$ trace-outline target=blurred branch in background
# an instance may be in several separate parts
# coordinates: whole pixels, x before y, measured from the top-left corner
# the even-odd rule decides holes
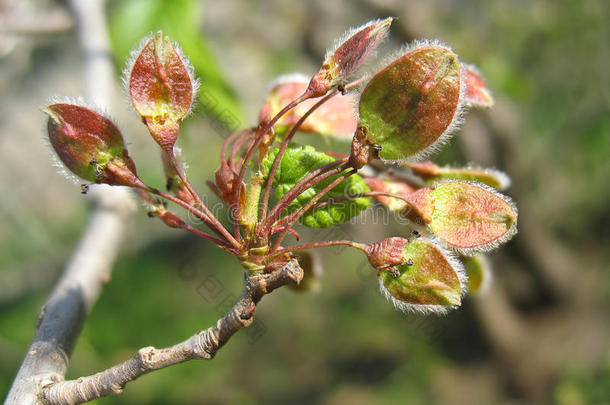
[[[24,10],[23,5],[28,2],[12,2],[5,0],[0,3],[0,34],[25,35],[45,35],[68,31],[72,28],[73,24],[72,17],[65,9],[57,7],[43,12],[38,12],[34,13],[28,10]]]
[[[507,272],[511,267],[521,275],[526,284],[518,292],[507,276],[500,276],[490,292],[474,300],[474,311],[482,330],[495,354],[508,386],[526,398],[539,402],[548,400],[551,388],[569,367],[575,364],[597,370],[604,366],[603,354],[610,331],[607,306],[600,286],[604,285],[603,258],[561,241],[551,224],[553,212],[547,210],[552,202],[567,208],[570,194],[588,182],[578,181],[569,186],[574,177],[563,173],[561,168],[581,159],[577,151],[560,146],[564,138],[570,138],[569,143],[575,143],[584,130],[602,117],[604,108],[603,91],[608,91],[608,86],[601,86],[601,92],[588,88],[590,83],[581,79],[584,70],[592,71],[590,79],[601,74],[601,82],[607,81],[607,76],[596,70],[596,66],[607,66],[609,50],[597,52],[590,64],[587,57],[566,63],[556,59],[568,57],[570,44],[549,38],[552,24],[558,24],[581,42],[571,44],[581,52],[600,24],[606,33],[593,41],[598,46],[608,42],[607,27],[599,13],[602,2],[591,1],[571,8],[552,8],[542,2],[534,2],[526,15],[530,22],[517,24],[514,15],[505,29],[522,30],[520,35],[508,36],[500,41],[506,47],[502,52],[515,52],[519,43],[540,45],[540,52],[526,46],[515,58],[506,75],[534,81],[530,84],[541,97],[538,113],[558,107],[561,101],[552,99],[544,93],[558,91],[557,83],[545,90],[553,61],[561,65],[563,74],[574,79],[561,84],[588,95],[585,99],[573,99],[566,113],[545,124],[556,130],[542,147],[548,152],[536,159],[532,147],[534,136],[531,122],[541,119],[530,114],[526,101],[520,104],[502,94],[496,94],[496,105],[488,113],[471,112],[463,129],[454,141],[467,162],[505,168],[513,181],[510,194],[520,206],[520,232],[509,255],[501,252],[497,273]],[[499,3],[487,4],[484,11],[474,12],[478,2],[449,3],[445,2],[406,2],[398,0],[362,0],[362,4],[375,13],[396,15],[405,41],[438,35],[438,22],[458,12],[461,16],[452,22],[457,26],[444,30],[447,37],[461,36],[467,38],[463,43],[476,46],[475,36],[489,24],[503,8]],[[603,171],[605,163],[596,168],[600,173],[591,173],[591,184]],[[563,182],[564,189],[553,189],[553,183]],[[529,69],[528,75],[516,69]],[[541,190],[533,191],[544,180]],[[602,198],[603,192],[589,199]],[[555,36],[564,33],[556,29]],[[572,18],[577,13],[580,19]]]
[[[79,378],[75,380],[59,382],[44,389],[42,393],[45,403],[61,405],[72,405],[82,403],[113,394],[120,394],[126,384],[148,373],[188,361],[201,359],[208,360],[213,359],[218,350],[222,348],[237,331],[252,324],[256,306],[263,296],[285,285],[298,285],[303,278],[303,271],[295,259],[273,273],[257,276],[245,277],[242,294],[227,313],[218,320],[215,325],[199,332],[188,339],[171,347],[159,349],[149,347],[141,348],[134,357],[113,367],[93,375]]]
[[[40,314],[35,338],[28,351],[7,398],[5,404],[35,404],[41,387],[63,379],[67,369],[69,359],[86,317],[101,291],[102,287],[109,279],[123,236],[127,218],[135,206],[126,189],[96,188],[91,191],[90,200],[94,209],[89,222],[73,255]],[[104,108],[109,108],[113,86],[114,72],[106,23],[104,0],[74,1],[70,3],[76,22],[84,61],[84,84],[87,101]]]

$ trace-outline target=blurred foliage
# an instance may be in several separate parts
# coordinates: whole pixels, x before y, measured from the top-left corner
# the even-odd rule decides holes
[[[425,29],[416,36],[437,37],[451,45],[463,59],[478,65],[499,100],[511,102],[522,121],[514,155],[503,158],[502,145],[492,144],[499,159],[498,167],[520,174],[513,187],[524,198],[517,200],[520,210],[537,214],[542,224],[565,241],[573,254],[610,259],[610,187],[606,186],[610,175],[610,8],[604,0],[437,1],[425,2],[397,0],[349,2],[349,10],[340,8],[347,3],[322,1],[295,2],[235,0],[205,3],[209,9],[226,7],[228,16],[212,34],[224,35],[223,42],[252,51],[252,64],[261,63],[274,75],[295,64],[295,55],[307,55],[315,68],[324,51],[316,48],[312,35],[332,22],[334,34],[351,25],[388,14],[400,16],[391,37],[401,38],[400,22],[413,20]],[[607,352],[603,370],[584,365],[563,370],[543,401],[528,401],[505,378],[512,366],[497,360],[468,299],[463,308],[441,319],[399,315],[378,293],[374,276],[363,256],[336,248],[323,252],[325,270],[320,294],[295,294],[286,288],[266,298],[259,307],[253,329],[238,333],[213,361],[194,361],[147,375],[128,386],[122,395],[96,401],[102,404],[336,404],[525,403],[571,405],[607,403],[609,397]],[[163,227],[137,218],[133,239],[155,239],[123,254],[108,285],[87,322],[72,359],[68,378],[93,373],[129,357],[145,344],[160,347],[172,344],[215,322],[222,307],[240,293],[240,267],[231,257],[203,242],[173,230],[150,236],[149,230]],[[210,106],[209,95],[217,102],[211,114],[241,116],[236,97],[200,30],[201,2],[190,0],[112,0],[110,20],[116,59],[120,66],[142,37],[161,28],[181,46],[202,81],[202,109]],[[3,224],[0,261],[1,272],[22,262],[46,271],[59,271],[73,244],[86,214],[83,206],[68,214],[54,216],[41,208],[47,219],[27,222],[30,214],[15,206]],[[0,396],[4,398],[34,332],[35,318],[51,286],[0,304]],[[513,291],[538,291],[544,280],[522,289],[525,276],[512,269],[516,260],[528,271],[537,265],[512,243],[498,254],[497,283],[513,285]],[[301,43],[283,41],[261,57],[261,33],[274,33],[271,20],[301,30],[303,16],[295,23],[281,7],[311,12]],[[212,168],[220,139],[202,136],[188,141],[193,150],[187,152]],[[305,229],[302,237],[341,238],[351,234],[355,238],[382,237],[380,230],[372,227],[359,235],[356,226],[349,225],[333,234],[324,229],[310,236]],[[464,162],[458,139],[436,156],[441,163]],[[304,134],[299,142],[312,142],[319,150],[348,147]],[[222,287],[216,296],[206,291],[203,283],[211,277]],[[544,346],[569,344],[569,339],[545,336]],[[610,268],[601,269],[607,299],[610,294]],[[558,302],[562,316],[577,305],[567,301]],[[583,265],[572,270],[587,276],[595,270]],[[597,306],[597,291],[591,290],[592,301],[578,304]],[[389,4],[390,9],[380,10],[370,5]],[[211,175],[192,171],[197,178]],[[286,59],[269,59],[270,53]],[[534,321],[543,323],[544,312]]]
[[[207,44],[200,29],[200,21],[202,2],[194,0],[115,0],[111,3],[110,24],[110,29],[114,52],[119,65],[123,66],[130,56],[130,51],[137,47],[139,42],[146,36],[161,30],[179,45],[193,66],[196,74],[202,84],[199,93],[199,99],[204,112],[218,118],[225,118],[229,116],[239,119],[240,115],[240,110],[235,93],[227,82],[213,53]]]
[[[508,2],[477,0],[469,2],[455,2],[452,6],[456,14],[446,14],[444,28],[446,41],[454,44],[461,57],[476,63],[489,81],[489,85],[500,97],[508,97],[518,104],[525,120],[522,149],[525,154],[514,158],[528,166],[535,191],[546,205],[552,205],[552,224],[570,240],[604,236],[610,237],[608,230],[610,215],[610,189],[607,185],[610,163],[610,80],[607,70],[610,65],[610,8],[605,0]]]

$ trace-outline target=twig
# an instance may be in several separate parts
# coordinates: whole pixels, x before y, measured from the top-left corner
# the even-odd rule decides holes
[[[127,216],[136,208],[127,190],[121,188],[105,189],[92,190],[91,195],[95,209],[77,247],[64,272],[43,308],[37,325],[36,334],[10,390],[4,405],[23,404],[35,404],[40,390],[43,386],[62,379],[65,374],[70,356],[87,314],[98,297],[103,284],[108,280],[121,243]],[[70,2],[78,25],[78,32],[84,59],[85,92],[88,101],[101,106],[108,106],[114,76],[104,10],[105,0],[74,1]]]
[[[149,372],[191,360],[203,359],[208,360],[213,358],[218,350],[239,330],[250,325],[253,321],[253,316],[256,306],[263,296],[286,284],[299,284],[303,276],[303,271],[295,258],[277,271],[265,275],[246,277],[244,281],[244,290],[230,311],[217,321],[215,325],[192,336],[188,339],[171,347],[160,349],[149,347],[142,348],[131,359],[99,373],[69,381],[57,382],[42,390],[41,400],[44,404],[63,405],[78,404],[109,395],[120,393],[126,384]]]

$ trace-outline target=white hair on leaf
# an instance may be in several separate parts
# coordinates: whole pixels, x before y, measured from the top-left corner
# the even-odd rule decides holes
[[[340,46],[357,33],[372,25],[379,24],[387,19],[376,19],[368,22],[357,27],[351,27],[340,36],[333,41],[333,45],[329,48],[327,50],[325,54],[325,59],[327,59],[333,55]],[[379,40],[381,43],[387,36],[390,30],[386,30],[384,34]],[[390,17],[394,19],[396,18]]]
[[[387,164],[399,164],[402,162],[415,162],[420,161],[437,152],[446,144],[459,129],[464,122],[466,93],[466,87],[462,71],[462,67],[458,63],[460,69],[459,76],[459,94],[457,107],[453,117],[450,123],[443,133],[431,144],[420,151],[414,154],[401,159],[380,159]],[[381,60],[373,70],[375,73],[370,75],[357,89],[358,98],[355,105],[359,105],[361,96],[364,90],[375,76],[380,72],[388,67],[398,59],[417,49],[428,47],[439,47],[455,54],[452,48],[438,40],[420,39],[404,45]]]
[[[403,312],[410,312],[425,315],[429,314],[444,315],[451,310],[456,309],[459,305],[424,305],[408,303],[400,300],[393,296],[388,290],[380,277],[379,282],[380,289],[385,298],[392,302],[395,308]],[[453,252],[443,247],[437,237],[427,238],[418,239],[433,245],[447,261],[455,272],[457,276],[460,286],[460,297],[464,297],[468,291],[468,278],[463,264]]]
[[[64,104],[73,105],[85,108],[103,116],[105,118],[112,122],[112,123],[119,131],[122,134],[116,121],[110,114],[107,109],[107,108],[89,103],[88,103],[80,96],[76,97],[64,96],[52,96],[44,107],[39,108],[48,116],[48,119],[53,119],[54,113],[46,109],[46,107],[56,104]],[[50,154],[52,161],[52,165],[57,168],[57,172],[74,184],[89,184],[90,182],[75,175],[61,160],[57,154],[50,141],[48,135],[48,121],[44,121],[42,131],[45,135],[43,138],[45,142],[50,150]],[[123,142],[126,143],[126,142],[123,136]]]
[[[126,95],[129,106],[130,105],[134,112],[137,112],[131,101],[130,93],[129,89],[130,85],[131,76],[133,68],[143,49],[148,43],[150,41],[155,38],[156,34],[152,32],[150,32],[140,40],[137,46],[132,49],[123,69],[121,80],[124,93]],[[190,78],[192,89],[192,102],[184,118],[188,117],[193,111],[196,105],[197,96],[201,86],[200,80],[196,77],[194,68],[189,59],[185,54],[177,42],[171,40],[171,45],[184,65]]]
[[[412,313],[423,315],[435,314],[436,315],[446,315],[449,311],[457,308],[457,306],[429,305],[421,305],[404,302],[399,300],[392,295],[384,285],[382,280],[380,278],[379,283],[380,291],[385,298],[392,303],[395,308],[401,312]]]
[[[125,63],[125,67],[123,68],[122,73],[121,80],[123,89],[128,101],[131,108],[136,111],[131,102],[129,89],[131,74],[134,66],[143,49],[148,42],[156,35],[152,32],[150,32],[139,41],[137,46],[130,50],[130,53]]]
[[[498,192],[495,188],[479,182],[466,180],[445,179],[435,184],[436,187],[442,184],[452,182],[465,183],[480,187],[494,195],[510,205],[511,209],[515,212],[515,221],[507,231],[503,235],[496,239],[483,245],[469,248],[462,248],[454,246],[446,242],[439,238],[439,241],[443,246],[464,256],[472,256],[494,250],[514,237],[518,232],[517,228],[518,210],[515,204],[510,197]]]

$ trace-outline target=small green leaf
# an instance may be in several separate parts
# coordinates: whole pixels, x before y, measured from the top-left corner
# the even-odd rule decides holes
[[[423,45],[408,52],[391,63],[373,77],[363,91],[359,103],[360,127],[369,143],[381,146],[380,157],[385,160],[394,161],[409,158],[414,159],[430,150],[451,132],[459,119],[461,103],[460,96],[461,83],[460,68],[457,55],[447,48],[436,45]]]
[[[309,173],[334,161],[333,157],[317,151],[311,146],[302,146],[290,145],[286,151],[278,168],[273,185],[276,190],[276,199],[280,199],[297,183]],[[310,227],[324,228],[330,226],[340,224],[361,213],[361,211],[369,207],[370,197],[361,197],[335,203],[306,213],[302,218],[303,224]],[[323,197],[320,202],[346,195],[357,194],[371,191],[361,177],[355,174],[347,178]],[[291,213],[300,209],[326,186],[338,177],[338,175],[329,178],[304,191],[287,207],[287,211]],[[263,162],[263,176],[267,177],[279,148],[274,148]]]
[[[429,240],[423,239],[417,239],[406,244],[403,255],[404,263],[387,270],[379,271],[380,285],[382,290],[399,310],[411,310],[424,313],[431,312],[441,313],[461,304],[461,297],[465,280],[464,270],[460,263],[447,252]]]

